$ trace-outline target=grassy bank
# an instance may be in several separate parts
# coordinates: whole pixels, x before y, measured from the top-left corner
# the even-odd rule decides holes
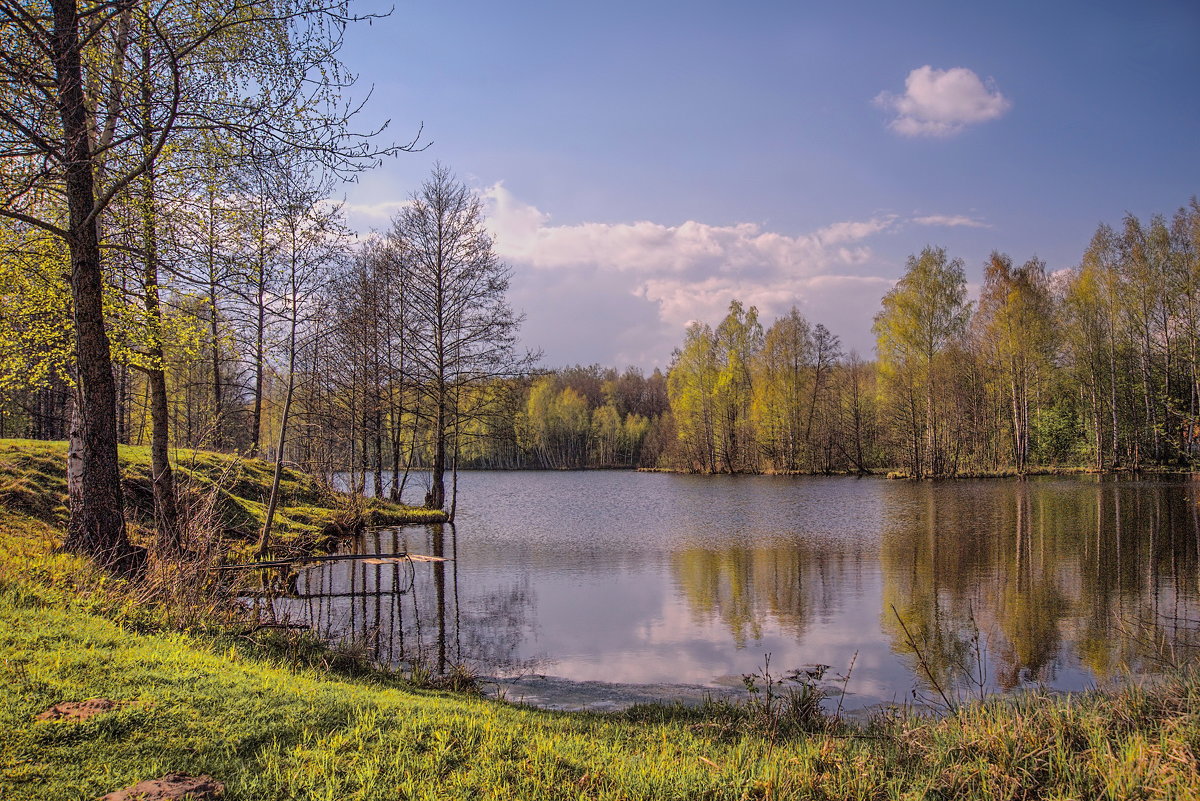
[[[273,526],[277,547],[293,550],[324,550],[333,544],[329,538],[367,526],[441,522],[446,518],[442,511],[416,508],[374,499],[362,500],[334,491],[307,473],[285,467],[281,477],[281,498]],[[180,449],[172,452],[173,465],[181,491],[194,495],[215,492],[215,513],[231,544],[249,541],[261,530],[274,467],[271,462],[225,454]],[[66,442],[0,439],[0,504],[57,526],[65,522],[67,489],[65,476]],[[133,521],[151,522],[153,518],[153,499],[150,481],[150,455],[148,446],[120,446],[120,456],[126,502]]]
[[[88,799],[169,772],[208,773],[226,784],[228,799],[896,799],[1153,798],[1200,799],[1200,680],[1183,675],[1150,690],[1132,688],[1116,695],[1029,696],[962,708],[957,719],[894,718],[866,728],[851,728],[756,707],[641,708],[619,715],[549,713],[463,696],[420,690],[387,673],[370,670],[288,634],[246,631],[233,609],[217,606],[199,622],[174,631],[181,616],[156,607],[172,602],[147,597],[139,587],[98,574],[77,557],[54,552],[62,529],[11,507],[0,511],[0,677],[7,695],[0,707],[0,799]],[[98,697],[127,703],[84,722],[35,720],[35,716],[55,703]]]

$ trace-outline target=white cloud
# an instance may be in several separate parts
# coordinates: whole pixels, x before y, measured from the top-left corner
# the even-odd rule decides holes
[[[411,201],[407,200],[397,201],[386,201],[374,203],[356,203],[344,202],[340,205],[346,220],[352,227],[360,230],[377,229],[387,229],[397,212],[409,205]]]
[[[998,118],[1012,108],[1012,102],[997,90],[990,78],[986,83],[973,71],[964,67],[955,67],[942,71],[926,65],[911,71],[907,77],[903,94],[897,95],[884,91],[874,99],[876,104],[895,113],[896,117],[888,124],[890,128],[901,135],[942,137],[954,135],[968,125]]]
[[[765,325],[795,304],[809,317],[845,334],[869,329],[870,316],[891,280],[861,274],[863,265],[876,258],[865,240],[898,226],[896,215],[881,215],[865,221],[837,222],[808,234],[792,236],[765,230],[757,223],[713,225],[692,221],[673,226],[650,222],[553,224],[548,214],[515,198],[500,182],[480,192],[488,204],[488,219],[498,255],[515,267],[513,304],[529,313],[523,337],[530,345],[545,347],[547,364],[578,361],[664,366],[672,348],[681,341],[684,327],[692,320],[719,321],[733,298],[758,307]]]
[[[912,221],[917,224],[928,226],[951,227],[991,228],[991,224],[963,215],[929,215],[927,216],[914,217]]]

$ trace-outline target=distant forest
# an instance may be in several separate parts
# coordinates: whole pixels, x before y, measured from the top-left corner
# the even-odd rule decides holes
[[[593,366],[560,370],[524,383],[509,412],[470,453],[472,464],[492,466],[577,467],[640,466],[700,472],[860,472],[884,468],[924,477],[1015,471],[1047,466],[1080,466],[1101,469],[1194,465],[1200,450],[1200,206],[1194,198],[1171,218],[1156,216],[1147,223],[1128,215],[1118,228],[1100,225],[1076,268],[1050,274],[1037,258],[1018,265],[998,251],[986,260],[979,300],[969,302],[964,263],[933,247],[909,258],[905,275],[883,299],[874,322],[875,360],[844,352],[837,335],[794,309],[764,327],[756,309],[733,300],[723,321],[689,326],[665,376]]]
[[[512,351],[518,320],[503,302],[508,270],[493,256],[477,200],[443,168],[415,197],[452,215],[475,259],[459,278],[460,308],[428,293],[439,290],[436,265],[421,266],[422,220],[409,208],[387,233],[352,246],[334,236],[316,204],[290,206],[249,193],[234,200],[208,197],[181,212],[193,215],[177,248],[189,258],[163,276],[163,347],[171,445],[276,455],[318,473],[353,472],[360,490],[397,493],[406,470],[427,468],[440,458],[445,468],[658,468],[699,472],[859,472],[884,468],[921,476],[946,476],[1056,465],[1126,468],[1194,464],[1200,434],[1200,207],[1195,199],[1171,217],[1099,226],[1077,268],[1050,274],[1036,258],[1019,265],[998,251],[986,261],[979,301],[969,302],[964,263],[935,247],[914,256],[875,316],[876,358],[845,352],[837,334],[793,310],[768,324],[735,299],[723,320],[689,326],[666,372],[589,365],[548,371]],[[67,303],[11,257],[7,263],[0,435],[64,439],[71,414]],[[134,444],[150,442],[152,397],[135,339],[138,319],[130,312],[127,352],[117,359],[119,439]],[[112,282],[130,294],[128,277],[114,273]],[[455,323],[438,329],[438,309]],[[445,431],[443,454],[438,455],[438,425]]]

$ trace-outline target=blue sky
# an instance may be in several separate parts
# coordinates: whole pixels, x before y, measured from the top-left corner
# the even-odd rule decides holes
[[[1074,266],[1098,222],[1172,211],[1200,189],[1200,2],[897,3],[513,2],[398,3],[391,17],[351,29],[343,56],[373,93],[363,123],[391,118],[390,136],[407,139],[423,123],[427,151],[401,156],[346,189],[350,223],[362,230],[384,227],[389,215],[440,160],[479,190],[489,205],[498,250],[514,271],[511,300],[527,314],[522,340],[544,352],[548,367],[575,362],[665,367],[688,319],[717,320],[733,295],[759,305],[767,322],[793,304],[865,355],[871,354],[870,319],[909,255],[933,243],[964,259],[973,282],[993,248],[1022,261],[1037,254],[1054,270]]]

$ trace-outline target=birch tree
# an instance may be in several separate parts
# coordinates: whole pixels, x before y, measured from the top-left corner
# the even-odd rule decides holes
[[[885,296],[874,322],[880,370],[885,380],[890,402],[906,432],[909,468],[914,476],[941,475],[944,466],[940,427],[944,415],[935,405],[935,385],[939,358],[949,345],[963,335],[971,309],[966,300],[966,280],[962,260],[949,259],[944,249],[927,247],[919,255],[908,258],[906,273]]]

